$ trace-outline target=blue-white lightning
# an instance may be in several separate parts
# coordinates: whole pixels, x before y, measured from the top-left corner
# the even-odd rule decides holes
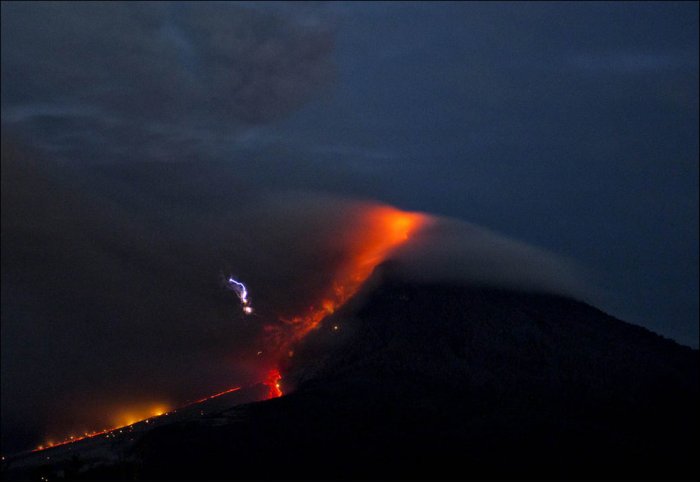
[[[249,303],[247,287],[243,283],[236,280],[233,277],[229,276],[226,285],[228,289],[235,292],[239,299],[242,305],[242,309],[245,314],[251,314],[253,310]]]

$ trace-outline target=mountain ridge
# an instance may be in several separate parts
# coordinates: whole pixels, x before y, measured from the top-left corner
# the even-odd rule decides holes
[[[506,477],[627,478],[687,477],[696,474],[698,378],[698,351],[612,317],[587,304],[558,295],[445,283],[417,283],[394,277],[384,266],[352,301],[332,315],[299,346],[283,368],[285,397],[230,407],[206,419],[183,420],[147,431],[130,449],[127,463],[80,473],[87,478],[118,473],[144,479],[249,478],[502,478]]]
[[[170,471],[173,451],[214,476],[234,469],[245,477],[356,477],[447,478],[548,476],[553,477],[657,477],[694,473],[698,391],[698,351],[614,318],[585,303],[557,295],[443,283],[419,284],[395,278],[389,269],[380,269],[361,295],[329,318],[300,345],[284,370],[284,387],[291,392],[283,398],[250,405],[229,431],[221,428],[213,444],[204,431],[196,441],[209,449],[178,452],[178,442],[163,453],[158,440],[175,437],[153,434],[144,466],[147,475],[187,473],[187,466]],[[214,446],[227,448],[228,457],[218,458]],[[224,458],[234,463],[229,467],[219,462]],[[453,472],[456,466],[469,470]]]

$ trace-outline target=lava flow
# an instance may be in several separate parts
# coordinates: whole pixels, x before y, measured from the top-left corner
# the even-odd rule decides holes
[[[42,451],[51,448],[69,444],[83,440],[93,438],[102,435],[110,436],[109,434],[118,430],[129,428],[138,423],[143,422],[147,423],[156,418],[169,415],[171,413],[165,406],[159,405],[154,407],[148,412],[137,414],[132,413],[121,417],[125,417],[124,422],[114,427],[97,431],[85,432],[81,435],[72,435],[63,440],[56,442],[49,441],[35,448],[32,452]],[[179,408],[185,408],[240,390],[242,387],[234,387],[229,389],[203,398],[189,403]]]
[[[267,326],[267,330],[272,351],[277,354],[277,365],[269,371],[265,383],[269,388],[269,398],[273,398],[281,395],[279,362],[285,357],[293,355],[293,346],[313,330],[317,328],[325,317],[333,313],[355,295],[363,283],[368,279],[375,267],[387,259],[392,252],[407,241],[411,235],[427,222],[428,216],[418,213],[402,211],[388,206],[374,205],[362,210],[357,225],[351,224],[357,230],[349,234],[349,249],[343,261],[336,268],[332,282],[327,291],[318,298],[318,302],[308,308],[306,313],[282,320],[284,326]]]
[[[426,216],[421,214],[405,212],[385,206],[371,208],[362,214],[361,221],[363,231],[357,234],[350,244],[352,250],[345,261],[337,268],[332,285],[316,305],[311,306],[307,313],[284,321],[293,327],[289,344],[297,342],[318,326],[325,317],[333,313],[354,295],[370,275],[376,266],[385,260],[392,251],[402,244],[425,222]]]
[[[319,326],[323,319],[334,312],[349,300],[369,277],[376,266],[385,261],[394,250],[405,243],[412,235],[428,221],[429,217],[423,214],[402,211],[388,206],[374,205],[361,210],[357,218],[350,222],[348,231],[341,234],[341,244],[347,248],[342,261],[335,268],[332,282],[328,288],[306,312],[288,319],[282,319],[282,325],[266,326],[268,353],[272,353],[272,366],[262,382],[268,388],[267,399],[283,396],[281,381],[282,376],[279,368],[283,359],[293,355],[293,346]],[[36,451],[106,434],[126,427],[120,423],[121,426],[70,438],[58,443],[51,443],[37,447]],[[191,403],[187,406],[206,401],[237,390],[241,387],[235,387]],[[169,414],[163,409],[158,409],[150,413],[150,418]],[[247,292],[241,291],[240,297],[244,307],[248,307]],[[245,290],[245,286],[231,278],[233,283]],[[144,417],[141,421],[149,422],[149,418]],[[336,324],[334,331],[339,330]],[[136,417],[128,421],[133,422]]]
[[[87,439],[94,438],[101,435],[109,434],[112,432],[132,426],[140,422],[145,421],[165,415],[168,413],[166,408],[158,406],[152,409],[150,412],[141,414],[125,414],[119,417],[120,421],[113,427],[97,431],[91,431],[76,435],[72,435],[60,441],[56,442],[50,440],[31,451],[36,452],[76,442]]]
[[[281,381],[282,377],[278,369],[274,368],[268,372],[268,375],[264,383],[269,389],[267,399],[282,397],[283,393],[281,389]]]

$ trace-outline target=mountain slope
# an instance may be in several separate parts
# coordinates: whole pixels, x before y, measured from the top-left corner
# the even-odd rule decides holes
[[[558,296],[449,285],[418,285],[386,278],[361,304],[337,313],[300,348],[287,369],[287,386],[297,382],[297,390],[279,399],[247,406],[231,423],[213,430],[182,426],[151,433],[139,448],[144,477],[167,476],[326,477],[441,477],[600,476],[637,477],[690,475],[697,446],[698,352],[609,316],[585,304]]]
[[[698,378],[698,352],[614,318],[586,304],[560,296],[445,284],[415,284],[386,275],[376,277],[362,296],[331,317],[300,346],[286,368],[285,387],[288,394],[278,399],[230,407],[207,419],[192,418],[152,429],[135,442],[125,463],[106,472],[87,471],[81,475],[93,478],[117,473],[145,479],[252,478],[446,478],[558,477],[563,478],[681,478],[696,475]]]

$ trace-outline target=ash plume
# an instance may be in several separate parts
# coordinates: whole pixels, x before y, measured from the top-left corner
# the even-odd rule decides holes
[[[572,261],[564,257],[499,234],[486,228],[464,221],[442,217],[433,217],[433,221],[420,232],[413,241],[400,248],[395,257],[398,262],[395,268],[400,275],[417,281],[428,282],[452,281],[475,285],[545,292],[585,298],[593,295],[593,288],[587,281],[587,274]]]
[[[335,273],[346,264],[368,226],[362,215],[379,203],[310,193],[239,190],[234,201],[225,203],[205,185],[173,182],[173,195],[199,201],[185,210],[162,190],[126,198],[112,195],[123,187],[118,177],[69,173],[14,145],[4,143],[2,157],[2,286],[3,436],[16,436],[21,426],[28,439],[79,429],[112,417],[116,399],[126,406],[156,401],[172,405],[241,383],[258,381],[262,375],[257,354],[262,348],[262,327],[302,313],[333,285]],[[575,284],[567,266],[543,252],[456,221],[426,216],[428,220],[395,255],[407,277],[462,277],[474,281],[557,289]],[[220,282],[219,272],[235,272],[255,296],[255,313],[244,317]],[[220,173],[196,167],[198,175],[214,181]],[[29,374],[34,384],[20,382]],[[191,179],[187,170],[176,177]]]

